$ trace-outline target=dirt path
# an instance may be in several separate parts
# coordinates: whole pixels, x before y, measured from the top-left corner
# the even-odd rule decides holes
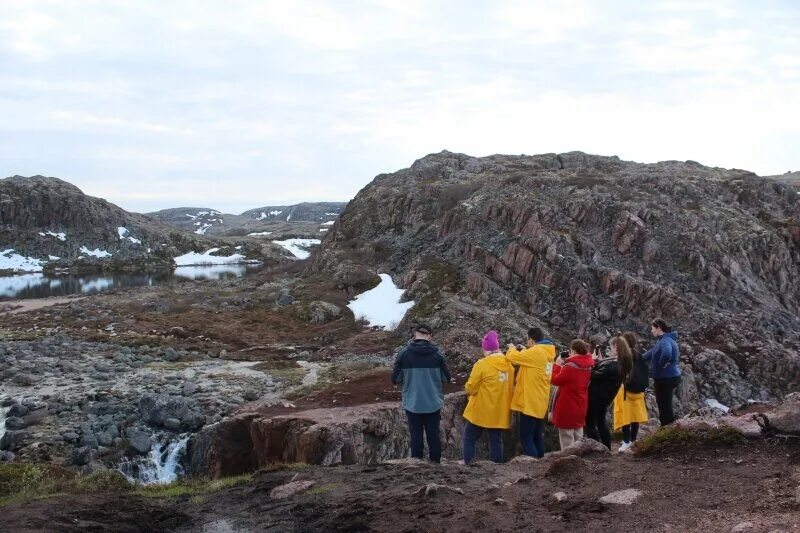
[[[182,498],[160,503],[121,495],[74,497],[35,502],[3,509],[6,531],[77,531],[79,527],[100,531],[222,531],[235,532],[378,531],[387,532],[446,531],[474,533],[478,531],[571,531],[728,532],[738,525],[751,532],[800,531],[800,506],[796,493],[800,480],[800,445],[760,443],[732,448],[710,449],[680,456],[651,458],[614,456],[575,461],[555,471],[552,458],[539,462],[498,465],[483,463],[470,468],[455,464],[440,465],[386,464],[367,466],[289,468],[256,474],[254,482],[199,499]],[[270,499],[270,490],[292,480],[315,482],[312,490],[280,501]],[[644,494],[632,505],[608,505],[597,502],[600,497],[622,489],[638,489]],[[427,497],[414,493],[429,482],[450,486],[464,494],[445,489]],[[559,502],[553,495],[562,491],[567,498]]]
[[[56,297],[20,300],[5,302],[2,303],[4,308],[10,308],[10,310],[4,311],[0,311],[0,315],[5,314],[18,314],[41,309],[61,304],[68,303],[84,299],[86,296],[67,296],[63,297]]]

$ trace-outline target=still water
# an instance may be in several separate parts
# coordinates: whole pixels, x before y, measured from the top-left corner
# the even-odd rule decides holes
[[[78,294],[92,294],[112,289],[151,286],[177,281],[196,280],[215,280],[242,277],[262,269],[260,265],[231,264],[227,265],[191,266],[178,267],[174,270],[154,273],[103,273],[83,275],[68,274],[62,275],[49,275],[38,273],[0,277],[0,301],[51,297]]]

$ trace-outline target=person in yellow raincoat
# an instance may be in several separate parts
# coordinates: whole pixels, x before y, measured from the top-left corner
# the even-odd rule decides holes
[[[556,354],[556,348],[552,341],[546,338],[541,328],[535,327],[528,330],[527,349],[519,350],[513,345],[509,344],[506,358],[513,364],[519,366],[511,409],[519,413],[518,430],[524,455],[540,458],[544,457],[544,436],[545,420],[550,399],[552,369]]]
[[[630,357],[632,362],[632,370],[615,397],[613,405],[613,423],[615,431],[622,430],[624,441],[619,449],[620,453],[628,452],[637,438],[640,423],[646,423],[649,419],[644,392],[633,392],[630,388],[638,389],[643,387],[635,387],[633,382],[644,380],[646,389],[648,367],[646,361],[641,360],[641,355],[638,345],[638,340],[633,332],[625,332],[622,336],[614,338],[618,340],[615,344],[619,359],[621,353],[625,357]],[[643,373],[645,374],[641,379],[637,379],[637,375]]]
[[[476,444],[484,431],[488,431],[491,460],[498,463],[503,461],[502,431],[511,427],[511,415],[510,408],[513,391],[514,369],[499,348],[499,338],[497,332],[491,330],[484,338],[482,344],[484,357],[475,363],[465,387],[469,399],[463,415],[466,420],[462,443],[464,463],[468,465],[475,458]]]

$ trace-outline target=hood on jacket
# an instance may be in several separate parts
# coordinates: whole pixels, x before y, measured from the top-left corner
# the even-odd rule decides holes
[[[567,359],[565,364],[568,363],[573,363],[580,367],[585,368],[590,368],[594,366],[595,362],[593,359],[591,354],[585,354],[581,355],[575,355],[571,356]]]
[[[485,361],[494,368],[499,371],[507,372],[511,372],[513,368],[512,364],[511,364],[501,352],[497,354],[492,354],[485,357],[484,358]]]
[[[422,339],[414,339],[408,343],[407,350],[417,355],[425,356],[426,355],[432,356],[438,353],[439,349],[436,345],[429,341]]]
[[[677,343],[678,337],[677,331],[671,331],[663,334],[658,340],[667,339],[667,338],[671,339]]]

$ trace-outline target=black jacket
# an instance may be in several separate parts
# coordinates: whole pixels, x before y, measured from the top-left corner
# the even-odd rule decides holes
[[[591,378],[589,388],[589,401],[590,405],[604,405],[606,407],[612,403],[622,383],[619,373],[619,366],[617,361],[614,357],[613,359],[602,359],[596,362],[592,370]]]

